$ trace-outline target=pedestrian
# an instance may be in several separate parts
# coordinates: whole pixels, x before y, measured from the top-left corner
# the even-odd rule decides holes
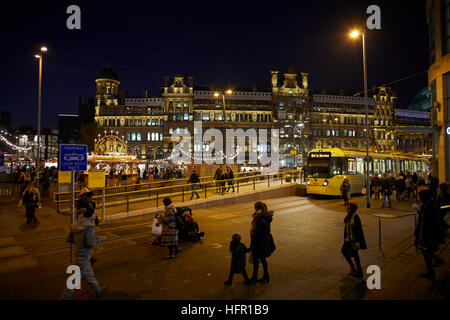
[[[384,178],[381,183],[382,191],[382,204],[381,209],[385,208],[386,201],[387,202],[389,203],[389,208],[391,208],[391,201],[390,197],[392,193],[392,186],[388,178]]]
[[[406,188],[406,186],[405,182],[402,177],[397,177],[396,180],[395,184],[396,192],[396,200],[399,201],[403,200],[403,194]]]
[[[430,190],[432,193],[433,198],[437,199],[437,191],[439,187],[439,181],[437,177],[433,177],[431,180],[430,186]]]
[[[445,217],[447,213],[450,209],[448,208],[442,208],[441,210],[441,207],[450,205],[450,194],[448,190],[448,187],[446,183],[442,183],[439,187],[438,203],[440,208],[440,215],[441,221],[443,228],[445,234],[448,234],[448,229],[449,227],[446,221],[445,222]]]
[[[231,187],[232,189],[233,194],[235,192],[234,185],[234,173],[231,167],[228,167],[227,170],[228,187],[227,191],[228,193]]]
[[[232,282],[234,274],[238,273],[242,274],[246,285],[251,284],[246,271],[246,254],[251,251],[241,242],[241,236],[238,234],[233,234],[229,249],[232,254],[232,256],[229,276],[227,281],[223,283],[228,286],[232,285]]]
[[[408,175],[405,181],[406,190],[408,201],[410,198],[412,194],[413,196],[413,189],[414,183],[411,175]]]
[[[91,262],[91,255],[94,247],[105,240],[105,237],[95,237],[95,222],[96,212],[94,208],[89,208],[89,204],[86,199],[77,201],[77,222],[71,225],[71,232],[66,240],[75,245],[76,263],[80,268],[81,272],[81,277],[85,278],[95,292],[97,297],[100,298],[108,287],[106,286],[100,287],[95,277]],[[72,294],[74,289],[66,288],[61,299],[65,300],[69,299]]]
[[[341,252],[344,256],[351,268],[349,275],[361,278],[363,277],[362,269],[358,252],[358,250],[367,248],[360,218],[357,212],[358,206],[354,203],[349,203],[347,207],[347,214],[344,220],[345,225],[344,236],[344,243],[342,247]],[[350,257],[353,257],[355,264],[353,262]]]
[[[418,223],[414,233],[415,237],[415,241],[414,243],[415,247],[421,251],[424,257],[425,263],[428,271],[420,276],[435,281],[435,273],[433,263],[433,258],[436,262],[436,266],[444,263],[443,259],[435,254],[439,247],[439,245],[445,243],[445,237],[441,223],[439,207],[437,201],[434,201],[431,190],[423,190],[419,192],[419,197],[422,202],[422,205],[419,212]]]
[[[175,255],[181,250],[177,247],[178,243],[178,230],[176,226],[176,210],[173,203],[171,199],[167,197],[163,201],[165,208],[164,214],[158,216],[158,221],[163,224],[163,229],[161,239],[161,245],[168,246],[169,251],[169,255],[167,258],[171,259],[175,258]]]
[[[350,184],[347,178],[345,178],[340,188],[341,193],[342,197],[344,200],[344,205],[347,207],[350,196]]]
[[[31,223],[37,224],[39,223],[35,215],[36,208],[40,207],[39,206],[40,200],[40,193],[38,189],[37,189],[34,181],[28,184],[24,191],[22,195],[22,202],[26,209],[26,214],[27,220],[26,224],[30,224]]]
[[[192,184],[191,189],[192,187],[192,192],[190,200],[192,200],[195,194],[196,195],[198,200],[200,197],[198,193],[196,192],[196,188],[199,186],[200,180],[194,168],[192,168],[192,172],[188,181],[188,183],[190,183]]]
[[[221,185],[222,175],[222,169],[220,166],[216,171],[214,176],[214,180],[216,180],[216,192],[220,192]]]
[[[271,256],[275,249],[273,238],[270,232],[270,226],[273,219],[273,211],[268,211],[266,204],[262,202],[255,202],[255,211],[253,215],[251,231],[250,233],[251,237],[251,243],[250,248],[252,253],[253,267],[253,274],[251,279],[251,283],[262,282],[262,283],[271,281],[270,280],[268,269],[267,257]],[[259,280],[257,279],[259,266],[259,262],[262,264],[264,273],[262,278]]]

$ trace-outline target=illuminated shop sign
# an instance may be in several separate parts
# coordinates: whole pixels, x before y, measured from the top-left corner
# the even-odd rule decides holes
[[[446,131],[449,136],[450,134],[450,127],[448,127]]]

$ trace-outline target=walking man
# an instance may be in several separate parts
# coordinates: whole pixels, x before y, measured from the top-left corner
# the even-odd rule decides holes
[[[197,197],[198,200],[200,197],[196,190],[198,183],[200,183],[200,180],[194,168],[192,168],[192,172],[188,181],[188,183],[190,183],[192,184],[191,189],[192,187],[192,192],[190,200],[192,200],[194,196],[194,193]]]

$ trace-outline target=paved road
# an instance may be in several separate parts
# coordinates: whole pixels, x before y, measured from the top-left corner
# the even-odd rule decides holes
[[[378,220],[371,215],[381,212],[378,202],[374,202],[373,209],[360,209],[369,249],[360,254],[364,266],[378,264],[382,271],[382,290],[370,291],[358,280],[345,275],[349,269],[339,251],[342,243],[345,208],[340,200],[291,197],[265,201],[275,213],[272,231],[278,249],[269,260],[271,279],[269,284],[246,287],[238,274],[232,287],[223,287],[229,267],[230,256],[228,246],[232,233],[241,233],[244,243],[249,244],[249,232],[253,202],[208,209],[196,209],[194,213],[195,218],[206,235],[202,243],[184,243],[179,246],[183,249],[175,260],[166,260],[167,248],[150,245],[150,217],[146,216],[110,222],[97,228],[97,234],[106,236],[107,240],[96,249],[95,255],[99,260],[94,266],[99,283],[109,283],[109,290],[103,299],[440,299],[448,297],[448,264],[436,270],[440,281],[433,289],[428,281],[418,276],[425,269],[422,257],[413,249],[411,236],[414,225],[413,217],[383,220],[383,246],[386,259],[381,259],[377,246],[378,236]],[[55,214],[53,208],[44,207],[39,214],[41,225],[35,226],[24,225],[24,210],[16,207],[3,201],[0,205],[0,299],[57,299],[64,288],[66,277],[65,270],[69,262],[69,251],[65,239],[68,229],[68,217]],[[397,215],[408,212],[412,202],[394,202],[394,208],[382,212]],[[74,293],[73,299],[88,299],[96,297],[84,281],[81,290]],[[450,252],[446,246],[441,255],[449,262]],[[352,200],[363,206],[364,198],[358,197]]]

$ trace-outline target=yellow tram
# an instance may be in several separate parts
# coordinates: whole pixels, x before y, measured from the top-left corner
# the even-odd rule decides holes
[[[365,185],[365,169],[366,153],[361,151],[347,150],[336,148],[328,149],[316,149],[312,150],[308,153],[307,164],[307,193],[311,194],[337,196],[341,195],[340,188],[345,177],[349,180],[351,188],[351,194],[361,193]],[[416,172],[418,176],[423,176],[430,171],[429,163],[427,159],[422,158],[399,153],[385,153],[369,152],[369,175],[395,175],[401,172]]]

